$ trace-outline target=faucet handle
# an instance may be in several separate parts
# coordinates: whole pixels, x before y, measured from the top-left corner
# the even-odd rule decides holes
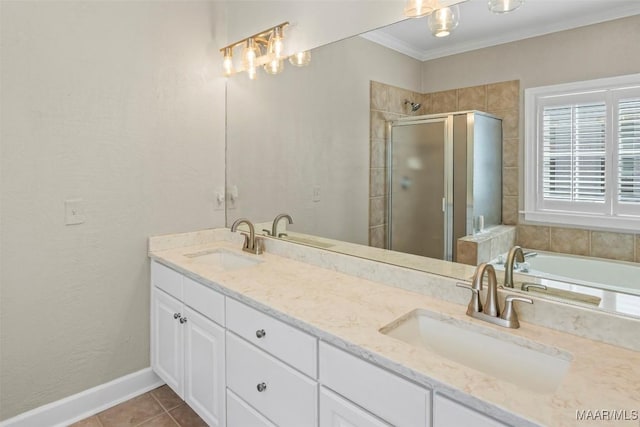
[[[514,308],[513,309],[513,304],[515,301],[524,302],[529,304],[533,304],[533,300],[529,298],[512,295],[507,295],[505,299],[505,308],[500,318],[506,321],[506,326],[510,328],[519,328],[520,325],[517,314]]]
[[[529,288],[534,288],[543,290],[547,290],[547,286],[540,284],[539,284],[524,282],[521,286],[521,290],[525,291],[529,291]]]
[[[288,237],[288,234],[283,232],[284,233],[279,233],[278,236],[280,238],[284,237]]]
[[[241,232],[240,234],[244,236],[244,241],[243,248],[246,249],[250,249],[250,236],[249,234],[245,232]]]
[[[255,245],[253,253],[257,255],[263,254],[264,250],[264,239],[256,236],[255,239],[254,245]]]
[[[271,236],[271,231],[267,229],[262,229],[262,230],[264,233],[264,235],[269,236]]]
[[[480,301],[480,293],[479,289],[475,288],[470,285],[463,283],[456,283],[456,286],[470,290],[472,292],[472,296],[467,309],[467,314],[474,312],[478,313],[482,311],[482,305]]]

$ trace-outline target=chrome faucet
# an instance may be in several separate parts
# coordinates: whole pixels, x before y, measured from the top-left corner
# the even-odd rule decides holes
[[[242,250],[254,254],[258,255],[263,253],[262,238],[256,237],[255,232],[254,226],[249,220],[244,218],[237,219],[232,225],[231,228],[231,232],[236,232],[239,225],[243,223],[247,225],[249,229],[249,234],[243,232],[240,234],[244,235],[244,242]]]
[[[521,247],[519,246],[513,246],[508,253],[504,268],[505,274],[504,287],[514,288],[513,273],[515,262],[525,262],[525,257]]]
[[[267,236],[276,236],[277,230],[278,225],[281,219],[285,218],[288,220],[288,224],[293,224],[293,220],[291,216],[289,214],[283,213],[278,215],[277,215],[274,220],[272,226],[272,230],[263,229]],[[288,235],[285,233],[284,233],[277,234],[277,237],[282,237]]]
[[[471,300],[468,306],[466,314],[474,318],[482,320],[501,326],[511,328],[519,328],[519,323],[517,314],[513,307],[513,302],[518,301],[533,304],[533,301],[529,298],[521,297],[513,295],[507,295],[505,299],[505,309],[501,315],[497,299],[497,281],[495,271],[492,265],[485,263],[481,263],[477,268],[473,278],[472,285],[458,283],[457,286],[472,290],[472,295]],[[480,302],[480,293],[483,289],[483,280],[486,273],[488,280],[488,288],[484,308]]]

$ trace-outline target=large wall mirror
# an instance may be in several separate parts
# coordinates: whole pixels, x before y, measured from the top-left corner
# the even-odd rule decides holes
[[[532,252],[515,280],[549,287],[545,290],[531,285],[527,291],[577,304],[640,317],[640,288],[617,284],[624,273],[637,278],[640,270],[640,230],[620,232],[579,227],[525,223],[521,215],[523,192],[522,173],[524,128],[523,94],[526,88],[640,73],[640,57],[632,54],[640,43],[640,9],[634,0],[603,2],[566,1],[561,4],[532,0],[510,15],[491,15],[483,1],[471,1],[460,4],[461,18],[458,29],[445,40],[431,36],[425,19],[413,19],[314,49],[308,67],[289,66],[279,75],[260,74],[252,82],[244,75],[234,76],[227,81],[227,223],[246,216],[271,235],[271,223],[278,214],[287,213],[294,219],[291,225],[282,219],[274,237],[468,280],[477,262],[496,261],[515,243]],[[420,192],[431,194],[434,190],[419,190],[407,200],[421,202],[412,207],[398,204],[402,197],[393,195],[436,181],[426,160],[441,155],[440,166],[452,159],[459,135],[473,137],[469,143],[478,151],[499,150],[474,164],[469,150],[464,150],[464,168],[455,166],[437,187],[445,195],[464,171],[464,183],[492,189],[469,206],[469,196],[462,198],[461,224],[449,244],[450,252],[419,253],[425,245],[401,244],[392,237],[424,240],[435,233],[446,237],[442,216],[454,223],[453,198],[437,196],[426,205]],[[535,274],[539,265],[555,261],[546,259],[546,252],[561,253],[580,263],[587,257],[610,258],[601,286],[583,278],[567,278],[561,271],[554,280],[548,273]],[[394,158],[409,134],[416,134],[419,141],[433,141],[433,135],[443,136],[442,146],[415,145],[401,161]],[[400,223],[410,223],[408,230],[400,231],[394,220]],[[480,135],[480,127],[487,128],[491,141]],[[486,201],[492,208],[480,208]]]

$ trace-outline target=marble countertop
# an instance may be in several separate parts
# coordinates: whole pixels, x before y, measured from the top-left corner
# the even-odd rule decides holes
[[[382,366],[416,382],[512,425],[586,426],[591,425],[640,425],[640,421],[576,421],[576,410],[626,410],[629,417],[640,408],[640,353],[523,322],[518,330],[509,330],[467,317],[464,306],[359,278],[268,253],[257,256],[263,262],[247,268],[225,271],[185,255],[221,248],[248,256],[254,256],[241,251],[237,242],[219,241],[185,242],[188,246],[168,248],[169,237],[163,237],[162,244],[151,245],[150,257],[224,294],[259,309],[312,334],[325,341]],[[555,349],[572,357],[570,368],[554,393],[542,393],[522,388],[447,359],[427,350],[413,346],[378,332],[381,328],[415,309],[425,309],[454,319],[458,322],[473,324],[516,340],[525,340]]]

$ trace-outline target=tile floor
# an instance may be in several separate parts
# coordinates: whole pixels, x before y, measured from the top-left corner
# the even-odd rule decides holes
[[[135,426],[146,427],[207,427],[207,425],[197,414],[166,385],[158,388],[108,409],[93,416],[75,423],[70,427],[131,427]]]

